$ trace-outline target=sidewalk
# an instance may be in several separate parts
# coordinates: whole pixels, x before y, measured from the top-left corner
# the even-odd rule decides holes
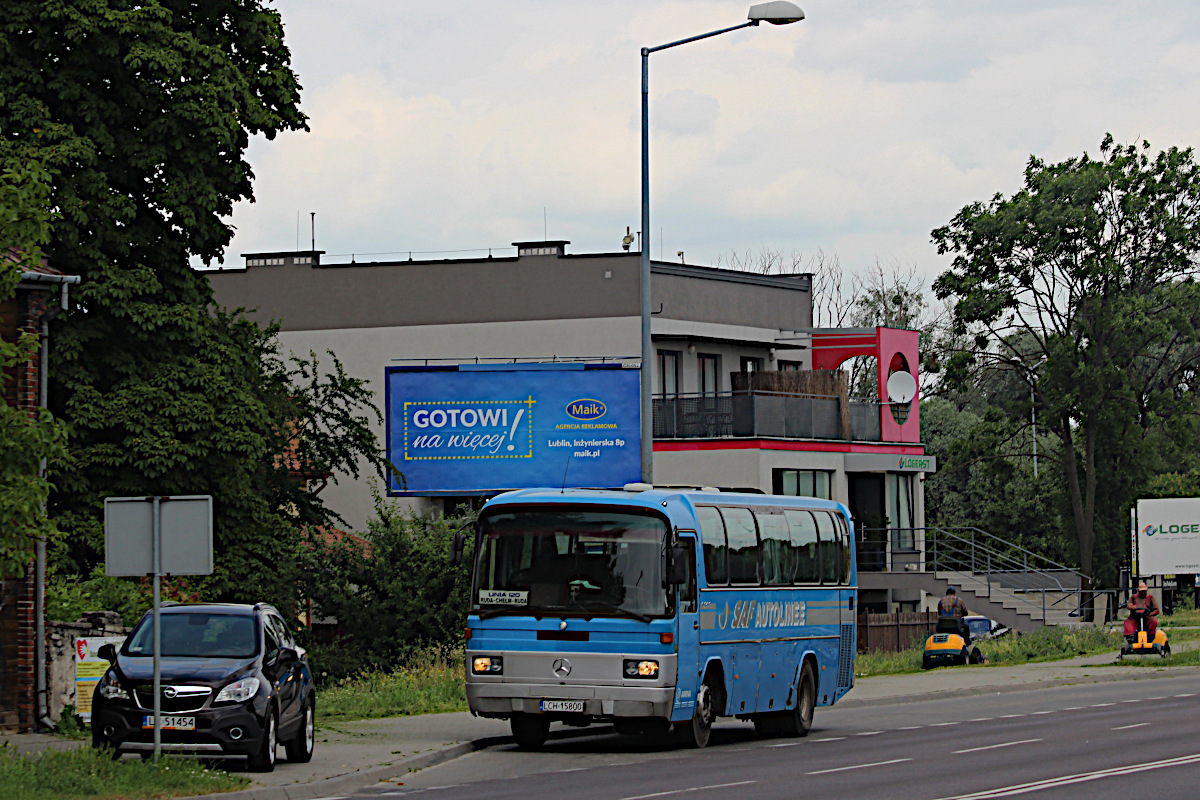
[[[319,722],[314,757],[309,764],[288,764],[282,758],[273,774],[249,774],[254,784],[248,789],[231,793],[204,796],[203,800],[307,800],[340,797],[379,782],[400,782],[406,774],[491,746],[511,743],[507,721],[481,719],[464,712],[348,722]],[[837,707],[863,707],[1051,687],[1058,685],[1156,679],[1198,670],[1194,667],[1154,669],[1122,666],[1100,666],[1115,662],[1115,652],[1067,660],[1013,667],[985,667],[945,668],[925,673],[857,679],[855,687]],[[0,736],[21,752],[88,745],[87,740],[71,741],[50,735]],[[611,729],[601,725],[579,730],[555,724],[551,732],[551,739],[602,733]],[[1180,643],[1179,651],[1200,646],[1200,641]]]

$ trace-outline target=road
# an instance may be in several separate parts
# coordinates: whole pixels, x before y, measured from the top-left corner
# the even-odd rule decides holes
[[[355,798],[427,797],[431,800],[561,798],[573,800],[623,800],[737,798],[963,800],[1019,796],[1088,800],[1150,796],[1168,798],[1200,798],[1200,674],[1154,680],[1082,685],[929,702],[846,709],[818,709],[813,731],[804,739],[756,739],[749,723],[730,721],[716,726],[710,746],[703,751],[685,750],[660,740],[601,735],[549,742],[542,753],[524,753],[513,747],[497,747],[359,791]]]

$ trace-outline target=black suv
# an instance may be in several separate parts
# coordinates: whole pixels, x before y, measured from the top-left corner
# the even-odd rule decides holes
[[[307,762],[313,757],[315,693],[305,651],[295,643],[281,614],[268,604],[253,605],[215,604],[164,605],[161,609],[161,739],[163,750],[219,759],[246,759],[252,770],[272,771],[279,742],[285,745],[288,762]],[[148,755],[153,749],[153,614],[145,614],[118,651],[108,644],[99,653],[113,663],[95,689],[91,722],[93,747]]]

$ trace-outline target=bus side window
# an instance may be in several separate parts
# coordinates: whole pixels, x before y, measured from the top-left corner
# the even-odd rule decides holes
[[[784,512],[789,524],[792,546],[797,561],[795,583],[818,583],[820,578],[818,543],[816,524],[811,513],[805,510],[789,509]]]
[[[843,560],[841,552],[841,538],[833,517],[828,511],[814,511],[813,514],[817,521],[820,541],[821,559],[821,576],[823,584],[839,584],[842,580],[842,570]]]
[[[731,584],[744,585],[759,585],[760,572],[759,545],[754,517],[749,509],[736,507],[722,507],[721,514],[725,521],[729,550],[729,575]]]
[[[789,585],[793,582],[796,566],[796,559],[793,552],[788,522],[782,513],[767,513],[755,510],[755,516],[761,536],[764,579],[764,584],[774,586]]]
[[[697,609],[697,589],[695,569],[696,557],[696,550],[694,532],[690,532],[693,536],[680,536],[679,541],[686,553],[684,563],[686,570],[686,581],[679,586],[679,613],[695,613]]]
[[[842,541],[843,568],[842,579],[842,583],[849,583],[852,570],[851,567],[851,538],[848,524],[844,517],[839,514],[836,516],[838,523]]]
[[[704,564],[708,586],[723,586],[728,584],[727,547],[724,524],[721,515],[715,507],[707,506],[699,506],[696,510],[703,541]]]

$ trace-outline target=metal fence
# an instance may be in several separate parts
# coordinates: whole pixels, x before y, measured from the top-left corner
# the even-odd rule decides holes
[[[688,395],[654,398],[653,405],[655,438],[678,438],[763,437],[805,439],[844,439],[839,397],[805,396],[751,390],[742,392]],[[850,401],[851,438],[860,441],[881,441],[879,402]]]

